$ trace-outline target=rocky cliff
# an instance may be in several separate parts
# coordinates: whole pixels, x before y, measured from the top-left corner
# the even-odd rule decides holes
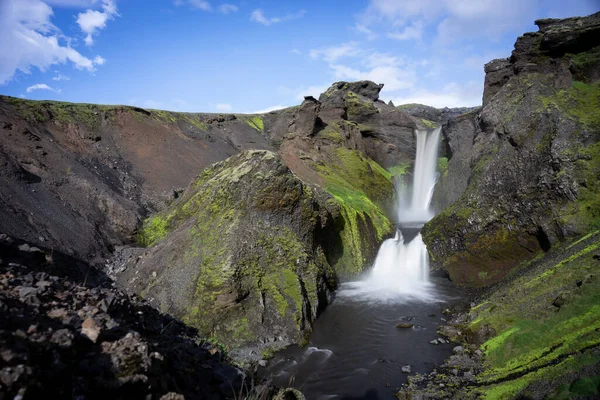
[[[105,279],[101,271],[116,249],[116,257],[108,270],[121,286],[149,299],[157,306],[233,346],[276,347],[302,341],[339,280],[357,276],[374,258],[381,241],[392,233],[393,175],[406,173],[414,157],[414,128],[423,126],[421,121],[378,100],[382,85],[364,81],[336,83],[317,100],[309,97],[299,106],[260,115],[240,115],[179,113],[128,107],[29,101],[6,97],[0,97],[0,156],[4,166],[0,173],[1,231],[67,257],[73,274],[92,283]],[[268,152],[243,152],[251,148]]]
[[[597,72],[600,67],[600,13],[588,17],[537,21],[540,31],[526,34],[518,39],[511,57],[487,64],[483,107],[481,111],[467,114],[449,121],[444,128],[448,149],[448,169],[441,181],[435,199],[442,206],[455,201],[425,227],[423,233],[435,266],[446,270],[454,281],[461,285],[480,286],[496,283],[524,262],[564,240],[600,227],[600,187],[597,182],[600,171],[600,84]]]

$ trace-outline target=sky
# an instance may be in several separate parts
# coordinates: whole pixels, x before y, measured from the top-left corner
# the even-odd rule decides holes
[[[525,32],[538,31],[533,21],[540,18],[559,18],[591,14],[600,10],[600,0],[334,0],[305,1],[285,0],[0,0],[0,94],[24,98],[107,104],[121,104],[178,111],[256,113],[301,104],[304,95],[318,96],[334,82],[369,79],[385,85],[380,97],[395,104],[420,103],[438,107],[474,106],[481,104],[484,78],[483,65],[493,59],[510,56],[516,38]]]

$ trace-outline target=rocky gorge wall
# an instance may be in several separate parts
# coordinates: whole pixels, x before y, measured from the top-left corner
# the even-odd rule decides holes
[[[549,249],[567,238],[583,234],[600,227],[600,211],[598,178],[600,171],[600,84],[597,72],[600,67],[600,13],[587,17],[558,20],[541,20],[536,22],[540,30],[520,37],[510,58],[493,61],[486,65],[486,78],[482,109],[450,120],[443,127],[448,146],[448,169],[437,188],[434,203],[445,209],[424,228],[423,235],[435,267],[445,269],[453,280],[461,285],[482,286],[496,283],[524,262]]]
[[[302,341],[339,280],[357,276],[374,258],[381,241],[393,232],[393,175],[406,174],[414,158],[414,128],[424,126],[422,121],[378,100],[382,85],[362,81],[334,83],[318,100],[308,96],[301,105],[261,115],[194,114],[126,107],[30,101],[6,97],[0,98],[1,154],[4,164],[0,191],[2,231],[47,250],[60,252],[80,265],[72,271],[88,281],[102,280],[104,270],[123,288],[151,300],[156,306],[232,346],[280,347]],[[114,251],[116,259],[107,264]]]

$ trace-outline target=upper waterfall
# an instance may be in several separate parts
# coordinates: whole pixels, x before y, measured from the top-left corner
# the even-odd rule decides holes
[[[441,131],[441,126],[432,131],[424,130],[418,130],[415,132],[416,136],[416,149],[415,166],[413,175],[412,194],[410,204],[403,204],[399,200],[398,209],[398,218],[400,225],[407,224],[417,224],[421,225],[428,221],[434,216],[430,209],[431,200],[436,182],[438,177],[437,169],[437,161],[438,149]],[[398,192],[398,199],[402,199],[402,194]],[[397,185],[397,192],[402,189]]]

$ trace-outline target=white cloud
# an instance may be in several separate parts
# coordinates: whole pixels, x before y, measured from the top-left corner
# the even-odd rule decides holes
[[[28,87],[26,90],[27,93],[31,93],[32,91],[41,90],[46,90],[58,93],[60,93],[60,90],[57,90],[52,88],[46,84],[35,84],[33,85]]]
[[[30,73],[31,68],[35,67],[43,71],[55,64],[70,62],[78,69],[85,69],[91,72],[95,71],[95,63],[68,45],[61,45],[58,38],[64,38],[58,29],[49,21],[53,15],[53,11],[51,7],[39,0],[1,0],[0,5],[0,54],[0,85],[8,82],[18,70],[24,73]]]
[[[294,98],[298,101],[303,101],[305,96],[312,96],[319,99],[320,94],[324,93],[330,86],[330,84],[325,84],[323,85],[318,85],[301,88],[295,90],[295,94]]]
[[[82,13],[79,13],[76,20],[81,29],[86,35],[84,41],[87,46],[91,46],[93,43],[93,35],[97,33],[97,31],[105,28],[108,20],[111,20],[118,15],[116,6],[113,0],[102,0],[102,12],[95,10],[89,9]]]
[[[104,58],[98,55],[93,59],[94,64],[99,65],[104,65],[106,61]]]
[[[394,32],[388,33],[388,37],[399,40],[408,40],[413,39],[417,40],[421,38],[423,31],[423,27],[421,21],[417,21],[410,25],[405,27],[402,31],[398,32]]]
[[[355,42],[349,42],[340,45],[322,49],[314,49],[310,51],[310,57],[316,59],[321,58],[330,63],[335,62],[339,59],[345,57],[356,57],[361,55],[362,51]]]
[[[251,112],[247,113],[250,114],[263,114],[282,109],[287,108],[287,106],[280,105],[276,105],[267,108]]]
[[[291,50],[291,53],[300,55],[303,53],[299,50],[294,48],[294,49]]]
[[[482,97],[483,83],[470,82],[466,84],[451,83],[446,85],[439,91],[434,92],[426,89],[418,89],[406,94],[397,96],[392,98],[393,103],[397,105],[413,103],[423,104],[439,108],[448,107],[453,107],[474,106],[481,105]]]
[[[62,74],[57,71],[55,71],[57,74],[57,76],[53,77],[52,80],[57,81],[67,81],[71,79],[69,77]]]
[[[336,79],[345,80],[369,80],[378,83],[384,83],[384,90],[387,92],[395,91],[412,87],[417,79],[416,74],[413,70],[400,68],[393,66],[379,66],[366,71],[362,71],[357,69],[342,65],[331,65]]]
[[[259,23],[266,26],[270,26],[270,25],[286,21],[302,18],[306,14],[306,10],[301,10],[295,13],[288,14],[280,17],[273,17],[269,18],[265,16],[263,10],[259,9],[255,9],[251,14],[250,19],[251,21]]]
[[[62,7],[80,7],[82,8],[87,7],[91,7],[99,2],[99,0],[45,0],[45,4]]]
[[[357,23],[354,28],[356,31],[366,36],[367,40],[373,40],[377,38],[378,36],[375,32],[367,27],[367,26]]]
[[[232,111],[232,107],[231,104],[223,103],[218,103],[214,106],[216,110],[224,112],[228,112]]]
[[[210,11],[212,8],[209,2],[208,1],[200,0],[188,0],[190,5],[191,5],[196,8],[206,11]]]
[[[238,7],[232,4],[228,4],[226,3],[219,6],[219,11],[224,14],[227,14],[232,13],[238,11]]]
[[[370,0],[367,8],[358,18],[357,25],[363,25],[367,30],[374,26],[388,31],[387,36],[398,40],[420,39],[425,26],[433,26],[437,28],[437,43],[445,44],[470,38],[484,36],[491,40],[496,40],[499,35],[506,33],[512,29],[519,28],[539,17],[537,8],[539,0],[505,0],[500,8],[496,0],[402,0]]]

